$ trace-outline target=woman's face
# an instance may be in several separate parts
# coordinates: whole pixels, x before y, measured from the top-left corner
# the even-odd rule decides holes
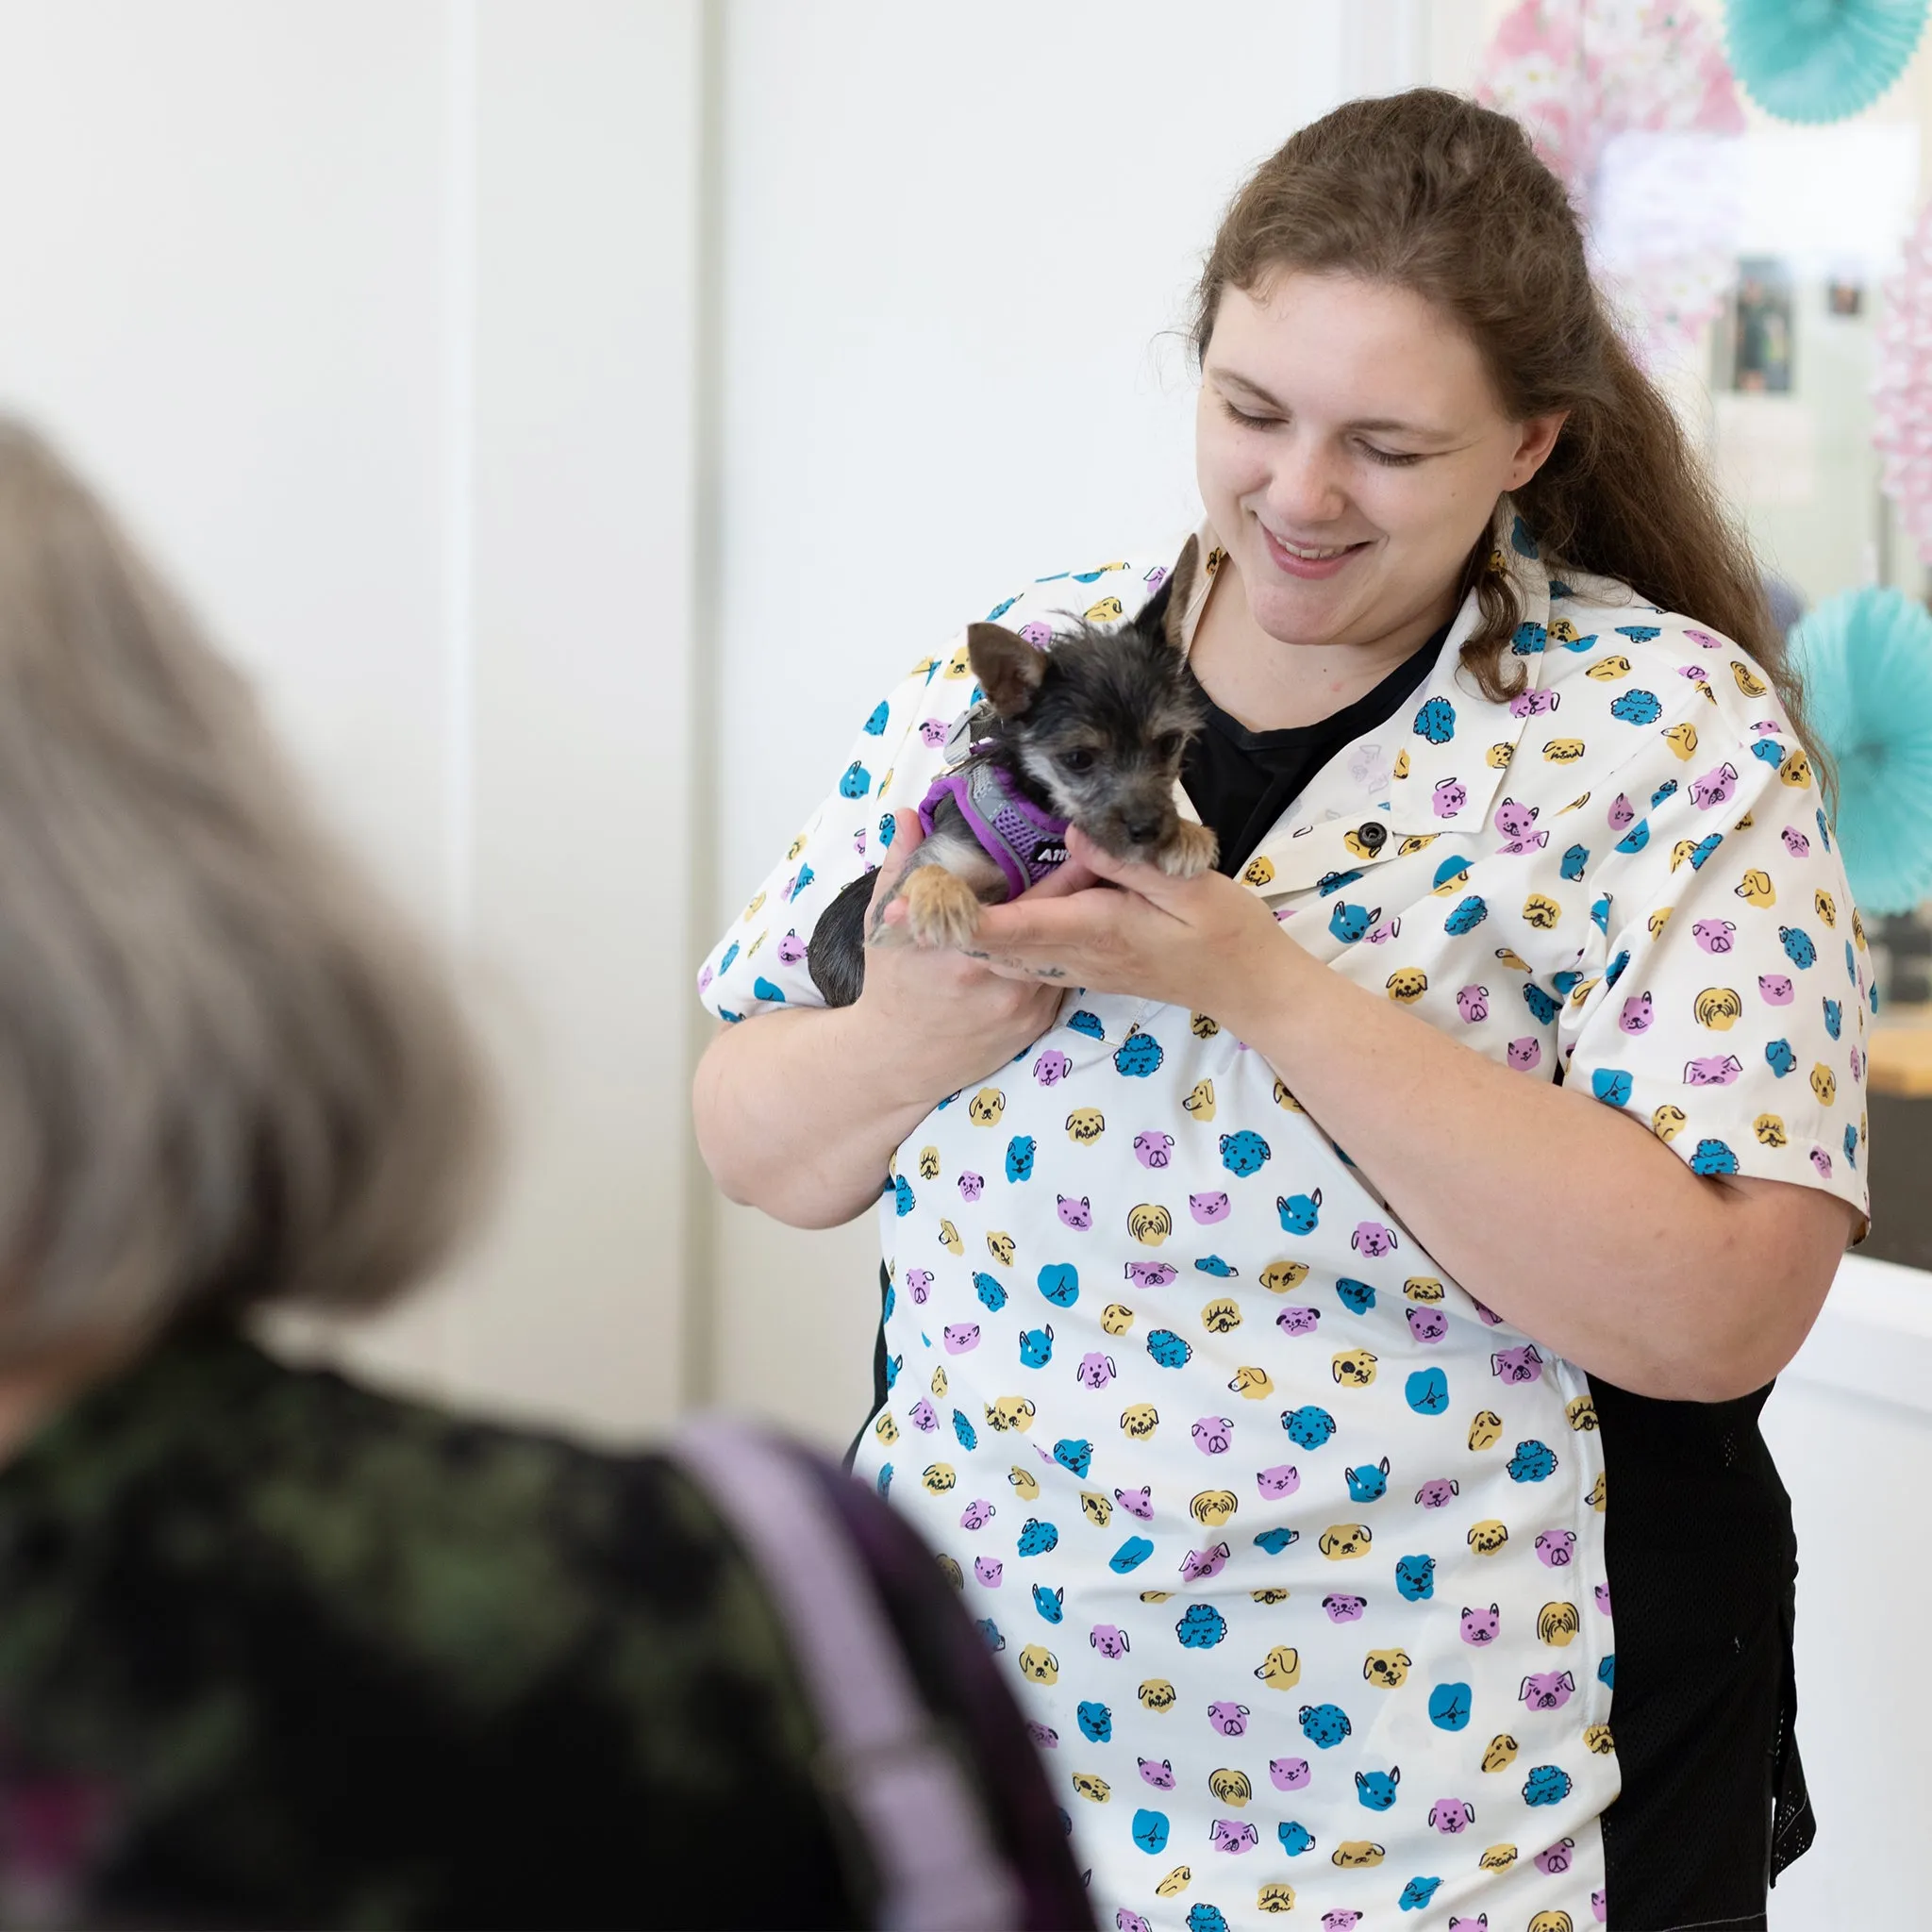
[[[1491,516],[1498,495],[1527,481],[1554,446],[1561,416],[1513,422],[1503,415],[1472,340],[1430,304],[1407,290],[1340,275],[1280,274],[1251,295],[1230,287],[1222,295],[1205,361],[1197,422],[1197,475],[1207,513],[1236,565],[1255,621],[1267,635],[1291,645],[1371,645],[1415,627],[1417,642],[1449,618],[1465,560]]]

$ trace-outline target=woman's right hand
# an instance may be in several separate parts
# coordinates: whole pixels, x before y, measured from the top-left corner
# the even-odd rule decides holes
[[[894,1151],[942,1098],[993,1074],[1048,1029],[1064,989],[1055,984],[1003,977],[958,951],[869,943],[859,1000],[844,1008],[784,1007],[721,1030],[701,1058],[693,1089],[693,1120],[701,1153],[725,1196],[799,1227],[827,1227],[851,1220],[878,1199]],[[899,834],[874,883],[873,906],[884,908],[921,841],[916,818],[901,813]],[[1052,897],[1093,882],[1092,875],[1070,860],[1031,893]]]
[[[863,990],[852,1011],[881,1056],[905,1072],[908,1098],[933,1102],[991,1073],[1011,1059],[1050,1026],[1065,989],[1052,983],[1022,981],[995,974],[978,960],[954,950],[923,948],[909,941],[888,921],[884,943],[870,937],[924,838],[916,813],[899,812],[894,841],[877,874],[868,917]],[[1069,862],[1032,891],[1041,896],[1056,896],[1093,882],[1091,876],[1063,877],[1074,870]]]

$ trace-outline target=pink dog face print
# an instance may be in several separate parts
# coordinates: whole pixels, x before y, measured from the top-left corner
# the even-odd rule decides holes
[[[1439,1305],[1412,1307],[1407,1310],[1407,1322],[1412,1337],[1419,1344],[1433,1345],[1441,1342],[1448,1332],[1448,1318],[1445,1310]]]
[[[980,1329],[978,1324],[956,1324],[947,1325],[943,1331],[944,1347],[948,1353],[956,1355],[969,1352],[977,1347],[980,1338]]]
[[[1133,1151],[1141,1165],[1151,1170],[1165,1169],[1170,1163],[1174,1143],[1173,1135],[1163,1132],[1150,1130],[1136,1134],[1133,1142]]]
[[[1322,1605],[1331,1623],[1339,1624],[1358,1622],[1366,1610],[1367,1603],[1365,1598],[1356,1594],[1332,1593],[1324,1597]]]
[[[1270,1500],[1276,1500],[1294,1493],[1300,1487],[1301,1479],[1298,1468],[1293,1465],[1275,1465],[1258,1472],[1257,1475],[1257,1484],[1262,1496]]]
[[[1157,1790],[1169,1790],[1174,1789],[1175,1781],[1171,1760],[1164,1758],[1156,1763],[1143,1757],[1137,1759],[1140,1775],[1145,1783]]]
[[[1358,1224],[1351,1236],[1351,1246],[1365,1258],[1381,1258],[1395,1251],[1399,1244],[1396,1233],[1385,1224],[1372,1221]]]
[[[1083,1195],[1076,1201],[1060,1194],[1057,1199],[1057,1216],[1063,1226],[1075,1231],[1091,1230],[1092,1224],[1091,1199]]]
[[[1523,1036],[1509,1042],[1506,1050],[1507,1064],[1516,1072],[1532,1072],[1541,1065],[1542,1055],[1541,1042],[1533,1036]]]
[[[1458,1835],[1469,1827],[1474,1821],[1474,1807],[1466,1801],[1458,1799],[1440,1799],[1432,1806],[1428,1814],[1428,1822],[1432,1828],[1444,1835]]]
[[[1034,1061],[1032,1068],[1033,1077],[1041,1086],[1050,1088],[1058,1084],[1072,1071],[1072,1062],[1066,1054],[1058,1049],[1049,1049],[1041,1053]]]
[[[1727,1086],[1735,1082],[1742,1073],[1741,1062],[1733,1055],[1698,1058],[1687,1062],[1683,1074],[1684,1084],[1688,1087]]]
[[[1096,1391],[1104,1389],[1113,1380],[1117,1372],[1112,1358],[1098,1352],[1092,1352],[1083,1357],[1076,1373],[1077,1378],[1084,1387]]]
[[[1453,1478],[1433,1478],[1424,1483],[1415,1495],[1416,1504],[1426,1509],[1445,1508],[1460,1491],[1459,1480]]]
[[[1250,1714],[1249,1707],[1231,1701],[1216,1701],[1208,1706],[1208,1722],[1215,1731],[1224,1737],[1239,1737],[1244,1735]]]
[[[1465,786],[1456,778],[1446,778],[1438,782],[1432,791],[1432,810],[1438,819],[1450,819],[1459,814],[1467,803],[1468,795]]]
[[[1189,1203],[1191,1214],[1197,1223],[1204,1224],[1214,1224],[1226,1221],[1231,1208],[1230,1196],[1222,1191],[1191,1194]]]
[[[1625,1034],[1638,1035],[1647,1032],[1653,1024],[1655,1016],[1652,995],[1647,991],[1630,996],[1624,1000],[1619,1017],[1619,1025]]]
[[[1306,1789],[1310,1783],[1311,1774],[1308,1760],[1297,1757],[1278,1757],[1271,1760],[1269,1770],[1271,1782],[1278,1790],[1289,1791]]]
[[[1321,1311],[1313,1307],[1297,1306],[1283,1308],[1276,1316],[1276,1325],[1286,1334],[1292,1336],[1310,1335],[1316,1332],[1321,1317]]]
[[[1727,761],[1690,781],[1692,799],[1700,809],[1710,809],[1728,802],[1736,792],[1739,777],[1738,769]]]
[[[1177,1271],[1170,1264],[1162,1262],[1131,1261],[1125,1264],[1125,1278],[1135,1286],[1149,1289],[1169,1287],[1177,1277]]]
[[[1226,1453],[1232,1446],[1234,1424],[1232,1419],[1225,1417],[1202,1417],[1192,1424],[1191,1434],[1196,1448],[1204,1454],[1215,1456]]]
[[[915,1304],[923,1307],[927,1300],[933,1277],[929,1271],[915,1268],[908,1270],[905,1277],[906,1285]]]
[[[1489,991],[1486,987],[1472,984],[1462,987],[1456,996],[1457,1008],[1463,1020],[1471,1024],[1489,1018]]]
[[[1535,1539],[1535,1550],[1540,1560],[1548,1568],[1565,1568],[1571,1565],[1577,1540],[1575,1533],[1566,1528],[1545,1530]]]
[[[1227,1818],[1217,1818],[1211,1826],[1211,1841],[1216,1849],[1227,1853],[1239,1854],[1254,1848],[1258,1842],[1258,1830],[1252,1822],[1240,1822]]]
[[[1463,1607],[1460,1613],[1460,1634],[1462,1642],[1480,1647],[1496,1641],[1500,1627],[1500,1612],[1498,1604],[1493,1603],[1485,1609]]]
[[[1229,1544],[1222,1542],[1204,1550],[1190,1550],[1181,1566],[1181,1574],[1184,1581],[1192,1583],[1215,1576],[1225,1567],[1230,1556]]]
[[[1527,1709],[1534,1711],[1560,1709],[1574,1692],[1574,1677],[1569,1671],[1534,1674],[1524,1676],[1518,1694]]]
[[[1003,1564],[1001,1559],[986,1557],[979,1557],[974,1559],[974,1567],[975,1577],[982,1587],[990,1589],[1000,1588],[1003,1578]]]
[[[1781,1007],[1790,1005],[1795,995],[1795,985],[1791,978],[1782,974],[1759,974],[1757,983],[1760,995],[1768,1005]]]
[[[958,1175],[957,1185],[962,1199],[970,1203],[978,1201],[984,1192],[984,1181],[982,1176],[976,1173],[965,1172]]]
[[[1734,945],[1737,929],[1736,922],[1723,919],[1705,919],[1693,923],[1691,930],[1700,947],[1708,954],[1719,955],[1730,953]]]
[[[1491,1358],[1492,1372],[1497,1378],[1507,1384],[1521,1384],[1539,1380],[1542,1374],[1543,1359],[1534,1343],[1525,1343],[1508,1349],[1493,1352]]]
[[[1144,1487],[1135,1490],[1115,1489],[1114,1498],[1122,1508],[1141,1521],[1151,1521],[1154,1514],[1149,1488]]]

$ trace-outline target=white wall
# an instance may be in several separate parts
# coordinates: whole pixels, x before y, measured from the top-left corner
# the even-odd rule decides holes
[[[724,45],[722,505],[715,665],[734,724],[719,778],[717,926],[747,897],[837,774],[861,719],[908,665],[1034,575],[1095,562],[1198,517],[1191,455],[1193,382],[1176,329],[1223,207],[1250,166],[1344,94],[1343,7],[1225,0],[1209,15],[1156,0],[991,0],[967,10],[907,7],[894,0],[733,0]],[[878,1252],[871,1221],[807,1236],[721,1205],[713,1272],[720,1386],[843,1448],[869,1408]]]
[[[107,491],[259,681],[338,823],[418,913],[475,961],[508,1079],[519,1136],[504,1212],[458,1282],[397,1318],[367,1353],[389,1369],[478,1402],[630,1431],[672,1413],[681,1388],[688,1217],[682,1094],[690,1006],[689,694],[699,101],[697,0],[277,0],[0,1],[0,401],[46,425]]]

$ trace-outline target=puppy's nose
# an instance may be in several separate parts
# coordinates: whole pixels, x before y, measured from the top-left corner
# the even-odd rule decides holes
[[[1159,821],[1154,817],[1130,821],[1126,824],[1125,828],[1129,840],[1136,844],[1152,843],[1158,839],[1160,827]]]

